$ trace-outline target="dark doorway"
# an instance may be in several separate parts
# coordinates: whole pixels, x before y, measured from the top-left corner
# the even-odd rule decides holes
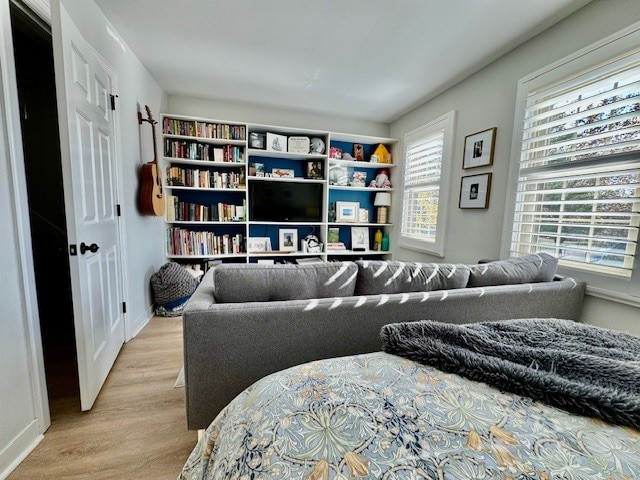
[[[11,17],[24,153],[35,278],[47,385],[52,418],[55,419],[57,407],[77,403],[79,409],[79,389],[69,265],[67,250],[67,235],[58,124],[52,43],[50,28],[19,2],[11,1]]]

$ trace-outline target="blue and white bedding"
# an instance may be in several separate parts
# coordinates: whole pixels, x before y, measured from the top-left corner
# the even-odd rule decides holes
[[[640,432],[632,428],[610,425],[598,420],[572,414],[518,395],[500,391],[487,385],[389,354],[377,353],[323,360],[295,367],[265,377],[243,392],[218,415],[189,457],[180,475],[180,479],[277,479],[342,480],[361,478],[394,480],[423,479],[603,480],[640,478]]]

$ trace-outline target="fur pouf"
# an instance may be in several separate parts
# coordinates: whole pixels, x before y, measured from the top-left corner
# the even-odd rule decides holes
[[[410,322],[386,325],[381,330],[384,351],[436,367],[441,370],[486,383],[503,390],[523,395],[578,414],[599,418],[614,423],[640,428],[640,337],[566,320],[552,319],[519,319],[515,320],[458,325],[431,321]]]

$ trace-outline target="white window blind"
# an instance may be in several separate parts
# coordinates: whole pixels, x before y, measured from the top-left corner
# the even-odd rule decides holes
[[[629,279],[633,273],[640,222],[640,58],[633,54],[550,86],[528,92],[526,99],[510,254],[514,256],[536,252],[547,252],[558,257],[561,265]]]
[[[444,221],[446,202],[440,202],[440,198],[446,198],[450,165],[450,139],[455,113],[451,112],[437,120],[410,133],[405,138],[405,150],[400,238],[400,244],[410,248],[415,248],[439,255],[444,255]]]

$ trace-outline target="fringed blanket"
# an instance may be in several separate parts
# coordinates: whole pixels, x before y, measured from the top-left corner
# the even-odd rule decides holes
[[[459,325],[428,321],[392,324],[382,327],[383,351],[433,366],[440,370],[483,382],[503,390],[533,398],[578,414],[599,418],[613,423],[640,428],[640,337],[566,320],[552,319],[520,319],[516,320]]]

